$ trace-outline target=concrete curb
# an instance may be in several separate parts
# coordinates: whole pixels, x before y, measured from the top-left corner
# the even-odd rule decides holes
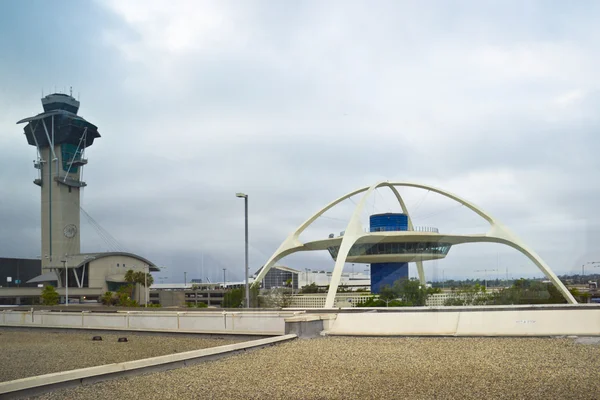
[[[193,330],[180,330],[158,329],[132,328],[105,327],[85,326],[58,326],[10,324],[0,324],[0,328],[43,329],[49,330],[56,329],[87,331],[98,331],[142,333],[146,332],[157,333],[182,334],[209,335],[232,336],[267,336],[276,337],[281,336],[281,333],[266,332],[258,331],[232,331],[210,330],[199,331]]]
[[[260,348],[291,340],[297,338],[295,334],[286,335],[215,347],[144,359],[60,372],[15,380],[0,383],[0,399],[15,399],[33,396],[62,388],[91,384],[111,379],[173,369],[221,358],[237,353]]]
[[[304,315],[287,318],[285,320],[285,334],[295,334],[299,338],[303,339],[319,337],[326,328],[328,329],[337,316],[334,314],[326,314],[322,315],[314,314],[304,314]]]

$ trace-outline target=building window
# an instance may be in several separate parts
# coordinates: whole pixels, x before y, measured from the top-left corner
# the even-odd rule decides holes
[[[124,263],[123,265],[124,269],[126,266]]]
[[[121,264],[117,263],[117,267],[121,266],[119,265]]]

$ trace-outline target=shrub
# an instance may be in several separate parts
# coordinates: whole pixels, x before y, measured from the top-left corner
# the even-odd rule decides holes
[[[109,291],[108,291],[102,296],[101,296],[100,300],[103,305],[110,306],[114,304],[113,299],[113,292]]]
[[[42,301],[42,304],[47,305],[57,305],[59,302],[59,295],[58,293],[52,285],[46,285],[42,291],[41,297]]]

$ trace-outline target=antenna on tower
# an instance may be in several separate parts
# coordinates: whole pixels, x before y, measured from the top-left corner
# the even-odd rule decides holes
[[[72,98],[72,86],[70,86],[70,95]]]

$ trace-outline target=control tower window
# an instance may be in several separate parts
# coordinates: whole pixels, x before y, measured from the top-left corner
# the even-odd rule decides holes
[[[71,144],[67,143],[63,143],[61,146],[62,159],[63,169],[66,173],[68,171],[72,173],[78,173],[78,167],[74,165],[69,166],[73,161],[77,161],[81,159],[81,150],[77,150],[78,146]]]

